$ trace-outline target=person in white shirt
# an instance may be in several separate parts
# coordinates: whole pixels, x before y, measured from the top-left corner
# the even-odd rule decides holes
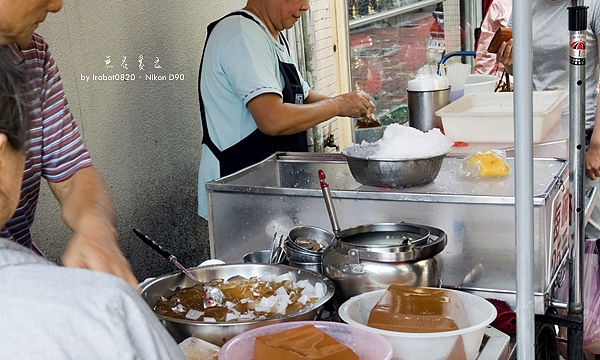
[[[24,246],[0,237],[0,325],[0,359],[112,359],[177,360],[185,358],[178,346],[149,307],[129,284],[114,275],[87,269],[62,267],[48,261]],[[26,69],[15,64],[8,48],[0,46],[0,226],[10,219],[18,204],[26,157],[25,152],[28,140],[27,81],[29,74]]]

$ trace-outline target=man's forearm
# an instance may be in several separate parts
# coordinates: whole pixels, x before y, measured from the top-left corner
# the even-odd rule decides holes
[[[113,205],[104,180],[94,167],[90,166],[79,170],[71,177],[63,181],[56,183],[50,183],[50,187],[61,206],[61,214],[64,222],[71,230],[77,233],[84,233],[90,222],[99,223],[103,223],[106,227],[114,228],[114,214]]]

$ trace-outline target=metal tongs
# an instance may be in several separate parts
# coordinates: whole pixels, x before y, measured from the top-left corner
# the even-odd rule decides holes
[[[220,289],[209,285],[205,282],[199,280],[180,263],[177,260],[175,256],[163,248],[157,243],[138,229],[134,228],[133,232],[148,245],[159,254],[171,262],[193,281],[198,284],[203,286],[204,290],[203,297],[203,304],[205,309],[217,306],[222,306],[224,301],[225,295]]]

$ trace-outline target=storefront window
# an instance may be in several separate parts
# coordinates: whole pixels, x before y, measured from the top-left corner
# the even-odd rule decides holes
[[[362,90],[370,94],[377,102],[377,115],[384,124],[406,122],[408,118],[406,95],[407,80],[413,79],[418,69],[427,64],[437,64],[444,52],[443,12],[440,1],[390,0],[349,0],[349,35],[351,84],[354,90]]]

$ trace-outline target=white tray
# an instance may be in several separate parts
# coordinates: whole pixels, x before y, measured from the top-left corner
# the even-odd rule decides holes
[[[436,112],[437,116],[441,117],[445,135],[453,141],[503,143],[514,143],[514,122],[513,117],[514,109],[512,92],[494,92],[492,93],[475,93],[467,94]],[[533,91],[533,143],[540,142],[544,137],[560,120],[563,104],[569,92],[563,91]]]

